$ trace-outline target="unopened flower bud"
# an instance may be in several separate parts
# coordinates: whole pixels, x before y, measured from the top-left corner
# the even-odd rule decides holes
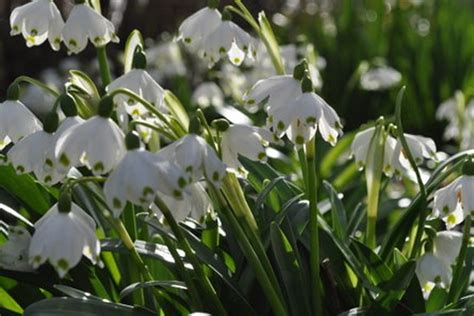
[[[188,129],[190,134],[194,134],[199,135],[202,133],[202,127],[199,119],[197,116],[193,116],[190,120]]]

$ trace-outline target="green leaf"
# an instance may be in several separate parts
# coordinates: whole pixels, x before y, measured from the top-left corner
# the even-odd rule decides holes
[[[332,184],[324,180],[323,184],[326,190],[329,194],[331,205],[332,212],[331,213],[332,221],[332,225],[334,230],[337,237],[341,239],[347,238],[348,235],[346,230],[347,226],[347,221],[346,212],[343,204]]]
[[[161,280],[159,281],[138,282],[131,284],[125,288],[120,292],[120,299],[122,299],[127,296],[131,294],[135,291],[141,289],[145,289],[151,287],[169,288],[183,290],[187,290],[187,288],[184,282],[173,280]]]
[[[83,299],[93,300],[101,302],[105,300],[104,299],[100,297],[95,296],[87,292],[82,291],[69,286],[61,285],[54,285],[54,288],[72,298]]]
[[[49,196],[45,189],[35,182],[32,176],[25,174],[21,175],[17,175],[11,166],[0,166],[0,186],[13,196],[19,199],[21,202],[40,215],[44,214],[49,209],[50,205]]]
[[[365,216],[365,209],[363,204],[362,202],[357,204],[350,217],[347,226],[347,235],[350,236],[354,235],[358,229],[361,223]]]
[[[124,73],[128,73],[132,68],[135,51],[137,47],[141,47],[143,50],[144,46],[144,41],[142,36],[139,30],[133,30],[128,37],[125,45],[124,54],[124,61],[123,59],[124,67]]]
[[[391,270],[384,262],[381,258],[368,247],[366,245],[355,239],[352,239],[351,247],[365,265],[365,268],[368,270],[369,274],[376,284],[380,285],[379,283],[388,281],[392,278],[393,274]]]
[[[358,316],[367,315],[367,308],[363,307],[357,307],[359,308],[354,308],[342,313],[338,314],[338,316]]]
[[[2,203],[0,203],[0,212],[3,212],[8,214],[27,225],[31,227],[33,227],[33,224],[27,219],[19,213],[14,210],[8,206]]]
[[[174,118],[179,122],[181,126],[184,130],[185,133],[189,124],[189,117],[187,112],[180,100],[170,91],[166,89],[165,94],[165,102],[167,106],[168,109]]]
[[[66,298],[53,298],[40,301],[29,306],[25,311],[25,316],[41,316],[64,315],[73,316],[96,315],[132,316],[146,316],[153,315],[155,314],[146,310],[122,304],[118,304],[106,302],[102,302],[88,299]]]
[[[311,307],[308,300],[309,294],[308,288],[305,287],[306,280],[302,272],[303,267],[296,253],[296,246],[290,242],[283,231],[278,227],[277,223],[273,222],[270,230],[272,247],[276,262],[279,268],[278,272],[280,273],[288,299],[289,307],[293,315],[311,315]]]
[[[439,315],[448,316],[464,316],[466,311],[466,309],[452,309],[450,310],[442,311],[438,311],[426,313],[423,313],[413,314],[413,316],[435,316]]]
[[[0,307],[2,307],[10,311],[17,313],[23,313],[23,309],[22,308],[15,300],[15,299],[10,296],[7,291],[1,287],[0,288]]]

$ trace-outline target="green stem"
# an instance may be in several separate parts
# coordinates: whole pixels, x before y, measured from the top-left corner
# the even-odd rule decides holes
[[[463,287],[462,284],[466,281],[461,279],[464,265],[466,259],[467,251],[469,244],[471,225],[472,218],[470,213],[466,218],[464,225],[463,232],[463,238],[459,254],[457,260],[455,268],[454,268],[452,281],[447,300],[448,304],[457,302],[462,291]]]
[[[217,315],[228,315],[221,303],[210,281],[205,274],[201,264],[195,255],[184,234],[173,216],[171,211],[163,200],[159,196],[155,196],[155,203],[159,208],[164,217],[174,234],[180,246],[184,251],[187,257],[190,261],[193,267],[200,284],[205,293],[203,293],[203,298],[209,302],[208,308]]]
[[[102,47],[97,47],[97,55],[99,63],[101,79],[104,87],[108,85],[112,80],[111,72],[110,69],[109,65],[105,46],[100,46]]]
[[[42,82],[40,81],[27,76],[19,76],[14,80],[12,84],[18,84],[22,82],[25,82],[34,85],[48,93],[57,99],[60,95],[60,93],[53,89],[48,86]]]
[[[170,133],[164,129],[156,125],[146,121],[138,120],[134,120],[129,123],[130,128],[131,127],[138,125],[144,126],[151,129],[168,138],[173,141],[178,139],[176,137],[176,136]]]
[[[310,254],[311,276],[312,301],[314,302],[313,307],[313,315],[322,315],[322,291],[320,275],[320,261],[319,242],[318,219],[317,192],[316,169],[316,160],[315,158],[316,146],[315,142],[317,138],[315,138],[306,144],[307,168],[308,173],[307,176],[307,182],[308,186],[306,192],[309,201],[310,213]]]
[[[232,229],[232,232],[236,234],[236,238],[245,256],[251,265],[260,284],[268,300],[275,315],[282,316],[287,315],[286,310],[278,293],[271,281],[267,273],[269,271],[265,268],[255,250],[249,240],[249,236],[242,228],[239,221],[227,205],[228,203],[222,193],[211,184],[210,187],[210,191],[217,201],[217,209],[220,214],[228,223]]]
[[[175,139],[182,137],[186,135],[182,128],[177,128],[171,124],[169,120],[166,115],[162,113],[151,103],[141,97],[137,94],[130,90],[125,88],[118,88],[108,93],[107,97],[113,97],[120,94],[125,95],[131,99],[142,104],[144,107],[164,123],[170,130],[174,132],[176,136]]]

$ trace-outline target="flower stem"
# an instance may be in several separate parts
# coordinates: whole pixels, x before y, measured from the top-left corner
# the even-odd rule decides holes
[[[210,187],[210,191],[215,199],[217,204],[217,210],[223,219],[227,221],[231,228],[233,233],[236,234],[236,238],[243,252],[253,269],[257,279],[270,304],[275,315],[282,316],[288,315],[277,289],[268,275],[271,271],[265,267],[251,243],[250,239],[251,235],[247,234],[241,225],[241,223],[228,206],[228,202],[222,193],[211,184]]]
[[[155,203],[159,208],[168,224],[176,237],[178,243],[185,253],[193,267],[203,291],[204,291],[203,296],[204,300],[209,302],[208,307],[215,315],[228,315],[221,303],[210,281],[204,272],[201,264],[195,255],[190,245],[178,224],[174,218],[171,211],[163,200],[159,196],[155,196]]]
[[[57,91],[51,88],[42,82],[40,81],[27,76],[20,76],[16,78],[12,84],[18,84],[22,82],[25,82],[34,85],[48,93],[52,96],[56,98],[57,98],[61,95]]]
[[[452,281],[451,286],[449,290],[447,302],[450,303],[454,303],[458,301],[463,288],[462,284],[465,282],[462,279],[462,274],[465,261],[466,261],[467,249],[469,246],[470,233],[472,221],[472,215],[468,214],[464,223],[463,236],[460,252],[457,259],[456,265],[454,268]]]
[[[112,80],[111,72],[110,69],[105,46],[100,46],[102,47],[97,47],[97,55],[99,63],[101,79],[104,87],[108,85]]]
[[[155,106],[132,91],[128,89],[124,88],[118,88],[108,93],[107,97],[113,97],[120,94],[125,95],[135,101],[140,103],[149,111],[159,119],[176,135],[174,139],[182,137],[186,135],[186,129],[181,126],[174,126],[170,121],[167,116],[159,111]],[[180,122],[177,119],[176,122]]]
[[[306,144],[307,173],[307,184],[308,184],[306,192],[309,201],[310,213],[310,219],[309,223],[310,227],[310,254],[311,276],[311,280],[312,296],[314,304],[313,305],[313,315],[322,315],[322,292],[320,274],[320,260],[319,243],[318,220],[317,192],[316,169],[316,163],[315,154],[316,150],[315,145],[316,138],[315,138]]]

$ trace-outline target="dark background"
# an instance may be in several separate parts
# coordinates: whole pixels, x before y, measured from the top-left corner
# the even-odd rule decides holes
[[[427,0],[423,1],[403,0],[299,0],[300,6],[295,11],[288,10],[288,4],[296,1],[262,0],[243,0],[253,13],[264,10],[272,21],[276,21],[275,14],[286,17],[286,22],[274,26],[280,44],[296,43],[303,35],[305,43],[312,43],[328,63],[322,74],[324,84],[321,94],[338,112],[344,121],[346,131],[357,128],[362,124],[381,115],[389,118],[393,113],[397,88],[387,92],[370,92],[349,88],[351,79],[361,62],[381,58],[389,65],[401,72],[407,89],[404,121],[408,132],[430,135],[439,143],[446,123],[435,120],[435,111],[439,104],[459,90],[464,92],[468,101],[474,92],[474,0]],[[104,14],[114,22],[119,21],[118,34],[121,39],[120,45],[108,45],[108,51],[113,63],[118,66],[118,56],[130,31],[136,28],[146,37],[157,38],[163,31],[175,34],[180,23],[183,19],[205,5],[206,1],[196,0],[124,0],[121,8],[114,7],[115,0],[104,0],[102,3]],[[28,49],[21,36],[9,37],[9,14],[12,8],[28,1],[24,0],[0,0],[0,88],[0,97],[3,97],[7,86],[16,77],[23,74],[35,77],[41,70],[56,65],[61,58],[67,57],[64,47],[59,53],[52,51],[48,44]],[[72,0],[55,0],[66,18],[72,5]],[[87,50],[78,56],[81,60],[88,61],[95,58],[95,50],[89,44]],[[234,20],[248,30],[247,25],[238,19]],[[221,8],[232,1],[222,0]]]

